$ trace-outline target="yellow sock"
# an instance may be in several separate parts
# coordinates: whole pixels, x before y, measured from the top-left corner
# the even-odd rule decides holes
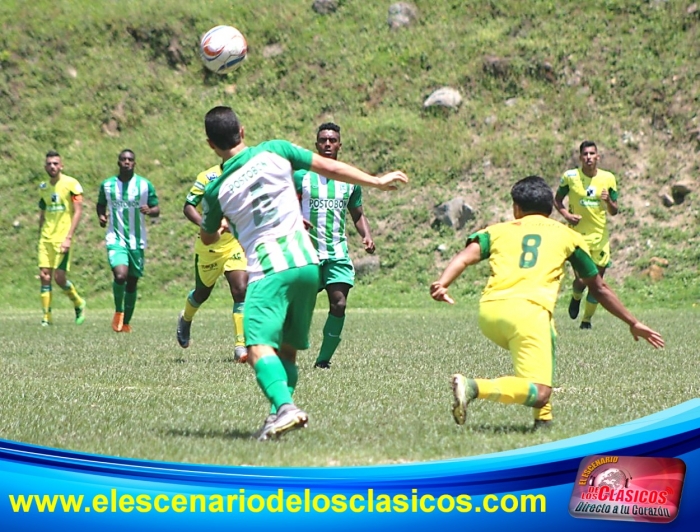
[[[79,307],[83,302],[78,293],[74,285],[70,281],[66,281],[66,285],[62,288],[63,292],[73,303],[75,307]]]
[[[534,419],[537,420],[549,421],[553,419],[551,403],[547,403],[543,408],[537,408],[533,409],[534,415]]]
[[[51,307],[52,293],[50,285],[41,285],[41,302],[45,320],[50,320],[51,312]]]
[[[584,317],[583,315],[582,321],[586,322],[590,322],[592,318],[598,307],[598,303],[593,303],[587,300],[585,304]]]
[[[183,316],[186,321],[192,321],[199,307],[193,299],[194,289],[188,295],[186,299],[185,307]]]
[[[572,292],[572,298],[575,300],[579,301],[581,300],[583,296],[583,292],[576,292],[574,289]]]
[[[234,303],[233,308],[233,312],[232,316],[235,339],[235,346],[246,346],[243,322],[244,315],[243,313],[244,303]]]
[[[519,404],[527,406],[531,406],[537,399],[537,389],[535,384],[526,379],[513,376],[508,376],[490,380],[484,379],[475,379],[479,391],[478,398],[508,404]]]

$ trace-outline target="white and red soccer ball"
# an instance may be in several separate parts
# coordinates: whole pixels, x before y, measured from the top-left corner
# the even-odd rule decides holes
[[[238,68],[245,59],[247,55],[247,43],[245,38],[239,30],[231,26],[221,25],[213,28],[206,32],[202,37],[200,43],[200,56],[206,68],[218,74],[226,74]]]

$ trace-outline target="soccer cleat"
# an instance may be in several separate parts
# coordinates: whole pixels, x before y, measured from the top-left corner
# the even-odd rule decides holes
[[[467,407],[471,401],[477,397],[478,393],[478,389],[476,383],[473,379],[468,379],[464,376],[460,374],[454,374],[452,377],[452,388],[454,400],[452,408],[452,414],[454,419],[457,424],[462,425],[466,422],[467,411]]]
[[[133,331],[133,330],[129,324],[123,324],[122,328],[120,332],[125,333],[132,333]]]
[[[590,322],[582,321],[579,328],[581,329],[588,330],[592,329],[592,326]]]
[[[324,369],[330,369],[331,367],[331,362],[329,361],[320,361],[315,363],[313,367],[315,368]]]
[[[117,332],[121,332],[123,327],[124,312],[116,312],[115,313],[112,320],[112,327],[113,331]]]
[[[44,318],[43,320],[42,318],[41,325],[43,327],[47,327],[52,325],[52,323],[50,319],[48,319]]]
[[[271,426],[275,421],[278,415],[275,414],[269,414],[265,420],[263,426],[257,431],[252,436],[259,441],[265,441],[269,438],[266,435]]]
[[[247,362],[248,355],[248,351],[246,346],[234,346],[234,361],[242,364]]]
[[[190,330],[192,322],[184,319],[184,311],[181,311],[178,317],[177,327],[176,332],[177,340],[179,344],[182,348],[187,348],[190,344]]]
[[[572,297],[569,304],[568,311],[569,315],[571,319],[575,319],[578,317],[579,313],[581,300],[579,299],[577,300]]]
[[[74,309],[75,311],[75,322],[77,325],[81,325],[85,320],[85,314],[86,302],[83,298],[81,305],[80,305]]]
[[[287,403],[280,407],[274,420],[268,425],[266,429],[259,437],[259,441],[264,441],[269,439],[278,437],[285,433],[293,430],[307,427],[308,423],[308,415],[292,403]]]
[[[536,421],[535,419],[533,426],[533,430],[545,429],[549,429],[552,427],[553,421],[554,420],[547,420],[537,419]]]

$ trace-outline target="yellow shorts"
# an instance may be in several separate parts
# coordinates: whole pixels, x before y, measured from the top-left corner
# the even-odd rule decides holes
[[[70,251],[64,254],[60,252],[61,242],[57,243],[40,240],[38,246],[38,268],[59,269],[66,271],[70,271]]]
[[[212,287],[220,276],[225,272],[232,271],[245,271],[247,267],[246,257],[238,240],[233,239],[222,246],[208,246],[196,247],[195,259],[196,281],[207,287]],[[198,240],[198,244],[202,243]]]
[[[527,379],[534,383],[551,387],[555,362],[555,349],[556,333],[551,315],[546,309],[530,301],[521,299],[489,301],[480,303],[479,326],[486,337],[511,353],[516,376]]]
[[[606,244],[601,245],[600,243],[595,246],[589,246],[589,251],[594,263],[598,266],[603,268],[607,268],[611,264],[610,253],[610,246],[609,242],[604,243]]]

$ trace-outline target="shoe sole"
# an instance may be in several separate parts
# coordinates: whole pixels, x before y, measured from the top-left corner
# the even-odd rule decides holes
[[[466,380],[457,375],[452,376],[452,387],[454,399],[452,410],[452,414],[454,419],[457,424],[461,425],[465,424],[467,415],[467,407],[470,401],[471,400],[466,400],[466,393],[465,384]]]
[[[188,339],[184,344],[182,340],[181,342],[180,335],[180,321],[184,321],[183,314],[181,312],[178,318],[178,325],[176,333],[177,340],[179,345],[183,348],[188,348],[190,344],[190,340]]]
[[[84,323],[85,319],[85,315],[84,314],[86,306],[86,302],[84,302],[82,306],[79,308],[81,312],[81,314],[78,318],[77,316],[75,320],[76,325],[80,325]]]
[[[276,438],[287,432],[298,429],[306,428],[308,425],[308,416],[306,413],[300,412],[286,424],[278,427],[273,427],[264,434],[265,438],[263,439]]]

